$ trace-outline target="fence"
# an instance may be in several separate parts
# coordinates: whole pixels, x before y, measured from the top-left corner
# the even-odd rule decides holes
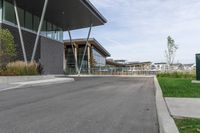
[[[116,68],[112,67],[113,68],[107,67],[101,67],[97,68],[91,68],[90,70],[86,69],[82,69],[81,74],[88,75],[155,75],[159,72],[155,70],[150,70],[138,69],[134,68],[136,69],[131,69],[128,67],[114,67]],[[67,68],[65,72],[68,75],[76,75],[77,73],[75,69],[73,68]]]

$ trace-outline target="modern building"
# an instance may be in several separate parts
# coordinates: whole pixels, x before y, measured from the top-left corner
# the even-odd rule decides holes
[[[89,73],[92,71],[101,71],[104,66],[105,68],[106,64],[106,58],[110,56],[110,54],[96,39],[92,38],[88,39],[80,39],[68,40],[64,41],[65,46],[66,64],[67,64],[66,69],[69,73],[81,71],[81,73]],[[73,50],[72,45],[74,48],[74,53]],[[84,53],[85,50],[85,55]],[[82,65],[81,63],[82,61]]]
[[[127,64],[128,61],[123,59],[119,59],[121,60],[114,60],[115,63],[126,64]]]
[[[88,0],[0,0],[0,27],[3,28],[9,29],[14,36],[14,40],[16,44],[17,54],[16,60],[33,61],[33,60],[40,61],[43,67],[44,74],[62,74],[65,67],[65,57],[63,37],[63,32],[68,31],[94,26],[103,25],[107,21]]]
[[[158,71],[164,72],[168,70],[168,64],[165,62],[159,62],[155,63],[152,65],[153,69],[157,70]]]
[[[106,65],[109,67],[117,68],[118,67],[124,67],[127,66],[123,63],[120,63],[116,62],[112,59],[107,59],[106,61]]]
[[[152,62],[148,61],[146,62],[128,62],[126,65],[126,67],[129,67],[129,70],[132,71],[139,70],[143,70],[148,71],[146,70],[151,70],[151,66]]]

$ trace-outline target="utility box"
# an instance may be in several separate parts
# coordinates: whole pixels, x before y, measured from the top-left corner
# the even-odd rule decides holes
[[[196,54],[196,79],[200,81],[200,54]]]

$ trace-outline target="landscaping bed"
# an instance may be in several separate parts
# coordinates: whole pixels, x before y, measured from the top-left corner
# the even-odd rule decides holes
[[[187,118],[189,119],[175,119],[176,124],[180,132],[181,133],[200,133],[200,119],[191,119]]]
[[[12,62],[7,64],[6,66],[0,67],[0,76],[18,76],[33,75],[37,75],[41,74],[42,68],[41,70],[41,66],[40,66],[35,62],[29,62],[26,64],[25,62],[21,61],[15,61],[17,62]]]

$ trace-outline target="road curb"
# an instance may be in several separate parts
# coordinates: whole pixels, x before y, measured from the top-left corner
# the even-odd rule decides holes
[[[145,78],[147,77],[151,78],[155,76],[153,75],[67,75],[70,77],[83,77],[81,78],[88,77],[125,77],[129,78],[130,76],[130,78],[135,77],[139,77],[144,78],[145,76]]]
[[[28,81],[33,81],[38,80],[51,79],[55,78],[55,75],[37,75],[35,76],[0,76],[0,85],[1,83],[4,84],[8,84],[16,82],[25,81],[23,82]]]
[[[159,132],[162,133],[179,133],[179,131],[175,123],[173,118],[171,117],[166,104],[165,100],[164,100],[162,91],[159,84],[156,76],[154,76],[154,82],[156,90],[156,107],[158,116],[159,128]]]

